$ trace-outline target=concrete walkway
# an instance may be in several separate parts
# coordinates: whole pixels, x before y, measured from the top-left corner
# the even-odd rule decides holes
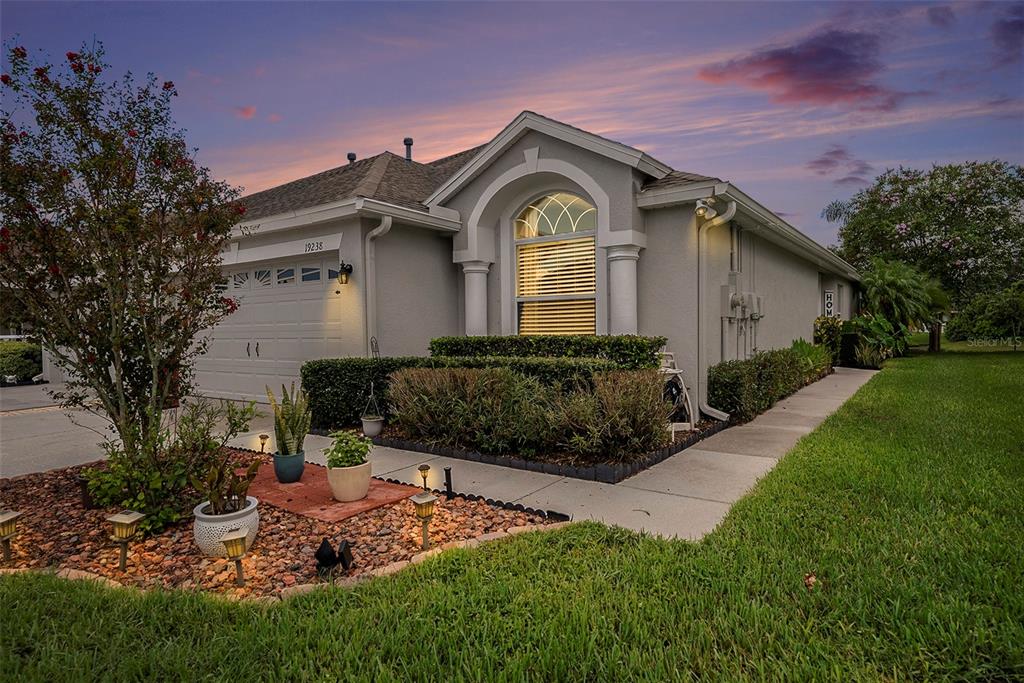
[[[748,492],[802,436],[812,431],[875,374],[871,371],[838,368],[834,374],[797,392],[748,424],[727,429],[633,477],[613,485],[520,470],[384,447],[375,447],[370,457],[374,475],[417,485],[422,482],[417,467],[424,462],[431,466],[428,483],[433,488],[443,489],[443,467],[452,467],[453,488],[458,492],[569,514],[575,519],[592,519],[668,537],[700,539],[723,519],[733,503]],[[304,445],[309,462],[325,463],[320,451],[331,442],[326,437],[308,436]],[[233,444],[259,450],[257,431],[238,438]]]
[[[371,455],[373,474],[417,485],[422,482],[416,467],[425,462],[431,466],[429,486],[443,489],[443,467],[451,466],[455,491],[572,515],[573,519],[593,519],[665,536],[698,539],[715,527],[731,508],[804,434],[809,433],[868,380],[874,372],[841,368],[828,377],[798,392],[746,425],[730,428],[619,484],[610,485],[377,446]],[[65,412],[53,406],[41,387],[10,387],[0,392],[3,408],[0,418],[0,478],[91,461],[103,456],[97,442],[106,424],[98,417],[76,412],[77,425],[72,423]],[[272,435],[266,449],[274,451],[272,423],[266,409],[254,422],[251,430],[230,443],[259,451],[259,433]],[[310,461],[325,464],[320,451],[331,443],[329,438],[309,435],[304,446]]]

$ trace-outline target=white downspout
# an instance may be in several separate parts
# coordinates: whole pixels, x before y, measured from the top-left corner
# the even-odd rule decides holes
[[[736,212],[737,206],[735,201],[729,201],[726,210],[721,214],[712,219],[703,221],[698,227],[698,304],[697,308],[698,324],[698,335],[697,364],[698,368],[697,387],[698,407],[700,411],[717,420],[725,421],[729,419],[729,414],[711,407],[707,403],[707,376],[705,345],[706,340],[705,307],[704,301],[706,294],[706,267],[707,233],[714,227],[725,224],[733,218]]]
[[[366,314],[366,350],[367,356],[371,356],[370,340],[377,335],[376,280],[375,265],[375,251],[374,240],[387,234],[392,226],[392,216],[382,216],[380,224],[368,232],[365,238],[365,282],[364,286]]]

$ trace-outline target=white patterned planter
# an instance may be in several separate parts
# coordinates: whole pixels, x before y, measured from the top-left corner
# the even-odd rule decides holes
[[[194,508],[194,514],[195,518],[193,528],[195,541],[202,552],[210,557],[226,557],[225,549],[220,539],[229,531],[247,527],[246,549],[250,547],[258,531],[259,525],[258,501],[255,497],[246,496],[247,505],[241,510],[221,515],[204,514],[203,510],[209,506],[209,502],[205,501]]]

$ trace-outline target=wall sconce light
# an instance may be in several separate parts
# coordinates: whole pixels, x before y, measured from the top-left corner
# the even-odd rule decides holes
[[[418,469],[420,475],[423,481],[423,487],[424,491],[428,491],[427,480],[430,469],[430,466],[424,463],[419,466]]]
[[[264,433],[259,435],[260,446],[261,444],[260,452],[264,454],[266,444],[269,439],[269,435]]]
[[[245,580],[242,559],[246,553],[246,543],[248,532],[248,526],[226,532],[220,539],[225,548],[228,559],[234,561],[236,570],[236,586],[245,586]]]
[[[0,512],[0,544],[2,544],[2,552],[4,562],[10,562],[12,557],[11,543],[17,532],[17,521],[23,514],[18,511],[5,510]]]
[[[130,541],[135,535],[137,530],[138,523],[146,516],[142,513],[131,511],[126,511],[107,517],[107,521],[111,523],[113,527],[113,534],[110,539],[119,544],[120,548],[119,567],[122,572],[126,570],[127,549]]]
[[[353,266],[342,261],[340,261],[337,279],[339,284],[344,285],[349,283],[349,277],[353,271]]]
[[[430,521],[433,515],[434,507],[437,497],[429,493],[425,492],[411,496],[411,500],[414,504],[417,518],[421,521],[422,527],[422,542],[421,546],[423,550],[429,549],[429,527]]]

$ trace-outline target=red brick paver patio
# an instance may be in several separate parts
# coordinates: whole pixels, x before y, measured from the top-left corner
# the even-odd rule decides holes
[[[307,463],[300,481],[288,484],[278,483],[271,463],[261,466],[248,494],[262,501],[300,515],[327,522],[338,522],[367,511],[398,502],[415,494],[421,490],[417,487],[390,483],[372,478],[367,496],[361,500],[345,503],[334,501],[327,479],[327,470],[323,466]]]

